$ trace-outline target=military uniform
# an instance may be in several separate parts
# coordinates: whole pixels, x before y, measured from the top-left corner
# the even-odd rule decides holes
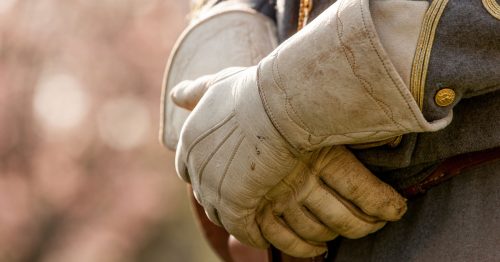
[[[427,120],[431,121],[443,118],[453,112],[453,122],[441,131],[405,135],[390,145],[370,146],[364,148],[352,147],[354,154],[378,177],[400,191],[420,184],[446,164],[449,168],[443,171],[455,170],[458,175],[431,188],[425,194],[417,196],[409,201],[408,213],[398,222],[390,223],[381,230],[358,240],[336,240],[335,252],[328,254],[327,260],[338,261],[494,261],[500,260],[500,177],[500,162],[493,157],[487,161],[477,161],[470,165],[461,165],[465,160],[478,158],[475,152],[486,152],[479,156],[497,154],[500,142],[500,4],[494,0],[434,0],[429,2],[429,7],[424,18],[412,67],[409,88]],[[297,32],[297,25],[304,17],[300,15],[301,9],[300,1],[283,0],[276,3],[269,1],[247,1],[255,9],[276,20],[280,42]],[[308,14],[309,22],[336,1],[314,0]],[[446,162],[449,158],[456,159],[450,163]],[[212,6],[221,1],[211,1]]]
[[[358,158],[382,179],[398,189],[403,189],[421,181],[446,159],[461,154],[500,147],[500,5],[494,0],[475,1],[471,0],[433,0],[427,10],[412,69],[411,84],[412,93],[420,104],[426,119],[432,120],[444,117],[453,109],[453,122],[446,128],[437,132],[406,135],[395,149],[386,146],[354,151]],[[417,197],[409,202],[409,211],[401,221],[388,224],[383,230],[359,240],[342,240],[335,261],[420,261],[424,260],[441,261],[491,261],[500,259],[500,190],[500,162],[492,162],[469,168],[456,177],[433,188],[423,196]],[[299,1],[277,1],[281,6],[276,16],[280,40],[284,40],[296,31],[299,11]],[[311,12],[311,21],[335,1],[315,0]],[[257,4],[259,10],[263,10],[262,5]]]

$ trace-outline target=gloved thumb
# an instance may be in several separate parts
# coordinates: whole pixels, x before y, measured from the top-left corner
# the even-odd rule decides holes
[[[231,77],[246,69],[245,67],[231,67],[223,70],[215,74],[202,76],[192,81],[183,81],[178,84],[171,90],[170,94],[173,101],[177,106],[184,108],[188,110],[193,110],[208,89],[215,84]]]
[[[184,108],[188,110],[193,110],[194,108],[207,90],[209,81],[212,79],[213,75],[207,75],[196,79],[192,81],[190,80],[183,81],[178,84],[171,90],[170,95],[174,103],[178,106]]]

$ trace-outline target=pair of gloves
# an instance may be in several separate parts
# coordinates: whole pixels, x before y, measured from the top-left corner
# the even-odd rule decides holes
[[[195,197],[204,208],[210,220],[223,227],[240,241],[262,249],[271,244],[288,254],[300,257],[316,256],[326,251],[326,242],[340,235],[349,238],[360,238],[379,229],[388,221],[399,220],[406,210],[405,199],[392,188],[374,176],[342,145],[384,141],[406,133],[435,131],[444,127],[451,121],[451,116],[430,123],[425,120],[402,77],[405,73],[398,72],[389,55],[399,53],[394,49],[387,51],[383,48],[379,34],[385,34],[386,27],[377,33],[367,0],[340,0],[325,11],[310,24],[265,56],[267,49],[256,50],[251,40],[246,42],[255,54],[251,58],[259,57],[259,65],[227,68],[215,74],[205,75],[191,81],[180,82],[167,94],[177,106],[191,110],[182,126],[176,152],[176,169],[179,176],[192,185]],[[245,9],[245,14],[254,17],[254,29],[263,28],[260,37],[271,32],[268,19]],[[222,11],[214,16],[231,15],[235,12]],[[391,39],[402,39],[404,45],[411,38],[398,36]],[[400,62],[411,58],[399,56],[395,60]],[[242,29],[236,25],[234,30]]]

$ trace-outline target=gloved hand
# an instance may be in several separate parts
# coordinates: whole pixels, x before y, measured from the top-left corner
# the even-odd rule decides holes
[[[187,108],[195,104],[192,98],[200,97],[206,91],[199,103],[187,119],[183,127],[176,153],[176,168],[179,175],[186,181],[191,183],[196,198],[205,209],[209,218],[215,223],[222,226],[231,234],[244,243],[263,248],[268,245],[255,221],[256,209],[267,192],[289,173],[300,160],[291,152],[290,147],[273,126],[265,112],[257,88],[246,86],[255,82],[256,67],[249,68],[231,68],[211,76],[206,76],[193,81],[183,81],[172,90],[172,99],[177,105]]]
[[[367,0],[357,1],[339,1],[326,11],[311,24],[283,44],[256,67],[228,69],[214,75],[181,83],[173,92],[174,101],[179,105],[190,104],[183,94],[192,89],[209,89],[183,126],[176,156],[176,165],[179,175],[192,183],[196,197],[205,208],[210,219],[219,224],[240,240],[258,247],[267,247],[267,239],[287,250],[293,249],[298,243],[304,248],[296,253],[315,255],[325,251],[324,244],[307,241],[300,243],[273,239],[278,219],[281,193],[274,197],[275,188],[298,171],[303,179],[312,177],[303,168],[314,162],[316,151],[332,145],[378,141],[406,133],[438,130],[447,125],[451,117],[431,123],[426,122],[417,105],[391,63],[378,40],[369,13]],[[320,218],[324,203],[315,191],[322,192],[325,199],[337,199],[341,204],[334,208],[327,207],[325,219],[331,221],[328,230],[354,237],[358,237],[377,229],[383,224],[383,220],[397,219],[404,210],[404,201],[384,186],[379,190],[374,190],[371,176],[353,176],[357,182],[325,184],[334,190],[306,190],[303,198],[297,198],[297,206],[311,206]],[[379,208],[380,213],[372,213],[368,207],[381,205],[364,204],[365,199],[375,199],[375,203],[385,203],[388,209]],[[293,214],[298,207],[284,205],[283,214]],[[294,222],[286,221],[303,240],[309,237],[292,226]],[[365,188],[359,194],[348,195],[349,188]],[[314,177],[335,177],[312,170]],[[318,239],[333,237],[332,232],[327,232]],[[332,169],[326,164],[325,170]],[[367,216],[360,216],[364,212]]]
[[[225,207],[206,209],[209,217],[217,223],[227,227],[221,217],[241,223],[251,223],[234,225],[248,231],[247,226],[258,226],[253,233],[259,237],[259,232],[264,239],[287,254],[299,257],[305,257],[318,255],[326,251],[326,241],[332,240],[338,235],[350,238],[362,237],[383,227],[387,221],[398,220],[406,210],[405,199],[389,186],[379,180],[372,174],[343,146],[335,146],[320,149],[299,159],[293,156],[286,163],[295,163],[290,165],[282,180],[267,193],[254,211],[247,214],[241,214],[245,208],[246,202],[233,203],[243,196],[235,195],[233,201],[215,203]],[[217,75],[206,76],[193,81],[184,82],[176,87],[172,94],[174,103],[189,110],[193,109],[209,87],[217,89],[218,83],[210,83],[214,77],[223,77],[239,71],[230,69]],[[242,167],[235,177],[226,177],[225,182],[218,177],[204,179],[235,186],[248,186],[238,174],[243,174],[249,170],[273,175],[272,170],[256,169],[257,162],[247,162],[247,166]],[[204,167],[205,172],[220,170],[214,174],[218,174],[232,161],[241,164],[242,160],[236,154],[234,158],[219,159],[211,170]],[[197,197],[203,206],[210,205],[214,194],[219,202],[224,200],[224,193],[208,192]],[[217,208],[223,211],[232,206],[231,213],[243,215],[240,219],[227,217],[225,213],[218,214]],[[261,191],[262,187],[245,188],[249,193]],[[258,157],[263,151],[268,152],[270,148],[263,147],[254,153]],[[254,195],[244,196],[243,201],[250,201],[258,197]],[[217,156],[218,146],[198,149],[208,151],[215,149]],[[178,158],[177,163],[181,170],[185,170],[184,163]],[[245,153],[249,146],[240,144],[241,151]],[[242,190],[237,188],[227,188],[228,192]],[[240,240],[247,240],[247,236],[237,235]],[[224,99],[224,95],[218,92],[219,98]],[[198,124],[201,119],[191,120]],[[245,138],[241,138],[236,141],[244,142]],[[233,230],[226,228],[230,233],[235,234]],[[185,155],[185,152],[180,152],[178,156]],[[243,132],[237,129],[231,132]],[[190,179],[184,172],[185,179]],[[223,165],[220,161],[227,161]]]
[[[339,235],[352,239],[360,238],[381,228],[389,221],[399,220],[406,210],[406,200],[391,187],[381,181],[368,170],[356,159],[352,153],[343,146],[334,146],[320,149],[313,153],[308,163],[299,163],[294,170],[266,195],[260,211],[257,215],[257,220],[264,237],[277,248],[290,255],[298,257],[318,256],[319,250],[326,251],[325,243]]]
[[[252,6],[258,1],[226,1],[218,2],[215,6],[208,3],[193,16],[189,27],[184,30],[171,53],[164,79],[162,95],[162,115],[160,123],[160,140],[166,147],[176,150],[181,128],[189,112],[183,108],[175,106],[168,93],[174,86],[184,79],[194,79],[204,75],[214,73],[231,66],[249,66],[257,64],[260,60],[272,51],[277,45],[275,25],[272,20],[251,8],[258,7],[261,11],[267,0],[263,0],[258,6]],[[217,238],[207,237],[209,243],[221,257],[230,259],[227,251]],[[243,254],[242,250],[254,250],[244,246],[232,236],[230,251],[239,251],[231,254],[238,260]],[[207,224],[203,223],[202,230],[209,234],[213,232]],[[257,252],[266,257],[266,251],[260,250]],[[245,256],[247,260],[252,257]]]

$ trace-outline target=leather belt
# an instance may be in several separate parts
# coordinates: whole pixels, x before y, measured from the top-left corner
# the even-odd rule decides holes
[[[413,198],[424,193],[431,188],[440,184],[459,174],[466,169],[495,161],[500,160],[500,147],[463,154],[452,157],[445,160],[429,175],[419,183],[403,189],[400,193],[407,198]]]

